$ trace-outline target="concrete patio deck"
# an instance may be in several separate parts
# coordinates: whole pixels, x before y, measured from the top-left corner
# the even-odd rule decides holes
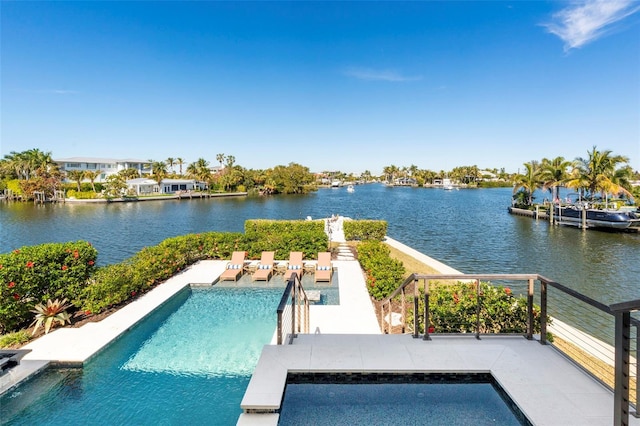
[[[299,335],[292,346],[266,345],[241,403],[242,409],[275,412],[262,414],[241,414],[238,425],[276,425],[279,417],[276,411],[280,408],[288,372],[490,372],[535,425],[609,425],[613,423],[613,394],[565,358],[552,347],[517,337],[486,337],[479,341],[471,337],[435,337],[430,342],[404,335],[382,335],[366,289],[364,277],[357,261],[334,261],[339,280],[340,306],[311,306],[310,311],[310,335]],[[211,285],[225,268],[226,261],[201,261],[98,323],[91,323],[79,328],[59,329],[24,347],[33,351],[23,358],[22,364],[0,378],[0,394],[52,363],[81,365],[174,295],[191,284]],[[629,424],[640,425],[640,420],[632,417]]]

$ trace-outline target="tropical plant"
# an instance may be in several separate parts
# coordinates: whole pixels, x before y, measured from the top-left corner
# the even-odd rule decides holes
[[[155,161],[151,163],[151,168],[153,179],[160,185],[163,179],[167,177],[167,173],[166,164],[163,162],[159,161]]]
[[[552,194],[552,200],[556,200],[558,197],[558,187],[563,186],[569,177],[568,169],[573,166],[573,162],[565,160],[564,157],[559,156],[551,160],[544,158],[542,161],[540,172],[540,178],[543,184],[542,188],[545,190],[551,190]]]
[[[7,155],[5,155],[2,161],[2,169],[6,172],[11,170],[13,177],[22,180],[29,180],[31,177],[36,176],[42,172],[55,172],[57,169],[57,165],[53,160],[50,152],[44,152],[38,149],[30,149],[30,150],[19,152],[12,151]]]
[[[135,170],[133,169],[126,169],[117,174],[107,175],[105,185],[104,187],[106,196],[112,198],[117,198],[123,195],[127,188],[126,180],[125,175],[127,170]]]
[[[119,171],[118,173],[124,180],[133,179],[140,177],[140,173],[137,169],[133,168],[129,168]]]
[[[32,334],[35,334],[42,325],[46,335],[50,329],[56,322],[63,326],[66,323],[70,323],[70,314],[66,310],[71,307],[71,304],[67,304],[67,299],[61,299],[63,300],[55,299],[53,302],[50,298],[46,303],[46,305],[41,303],[36,305],[31,312],[36,313],[36,317],[32,325],[34,326]]]
[[[100,175],[103,172],[100,169],[92,171],[93,170],[86,170],[84,173],[84,177],[89,180],[93,191],[96,192],[95,181]]]
[[[85,174],[83,170],[69,170],[71,171],[67,171],[67,178],[77,183],[77,191],[81,192],[81,183],[84,178],[85,178]]]
[[[168,168],[170,169],[171,173],[174,173],[173,167],[176,163],[176,162],[175,158],[171,157],[168,157],[165,161]]]
[[[179,167],[179,173],[181,177],[183,174],[183,169],[184,161],[181,157],[177,157],[175,161],[176,161],[176,165],[177,163]]]
[[[429,290],[430,332],[445,333],[468,333],[475,332],[478,324],[480,333],[525,333],[527,329],[528,312],[526,296],[515,296],[509,287],[496,286],[481,281],[479,291],[475,284],[459,282],[455,284],[432,283]],[[534,321],[534,332],[540,332],[540,309],[537,305],[533,309]],[[424,312],[424,291],[421,287],[420,291],[418,312]],[[411,326],[413,322],[413,309],[409,308],[408,319],[407,323]],[[419,321],[419,332],[425,333],[423,321]]]
[[[588,152],[588,158],[578,158],[576,167],[567,183],[568,187],[580,189],[582,194],[585,190],[589,199],[592,199],[599,194],[604,198],[609,194],[617,195],[622,194],[632,196],[631,192],[623,185],[628,184],[628,176],[631,177],[630,168],[622,171],[617,167],[626,164],[629,160],[626,156],[614,155],[609,149],[601,152],[597,150],[596,146],[593,146],[592,150]]]
[[[209,183],[211,180],[211,172],[209,168],[209,162],[203,158],[199,158],[188,166],[186,171],[188,176],[195,179]]]
[[[539,164],[535,161],[533,161],[524,164],[525,168],[525,174],[518,174],[514,176],[514,184],[513,193],[515,194],[521,189],[526,195],[527,205],[530,206],[533,202],[533,194],[535,190],[541,187],[540,170]]]

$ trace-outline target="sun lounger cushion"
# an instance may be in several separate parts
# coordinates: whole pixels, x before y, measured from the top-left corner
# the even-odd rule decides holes
[[[320,266],[316,269],[323,271],[327,271],[331,269],[331,267],[329,266]]]
[[[297,270],[301,269],[300,265],[289,265],[289,269],[293,270]]]
[[[258,269],[269,269],[270,267],[270,265],[260,265],[259,264]]]
[[[240,269],[240,266],[242,265],[236,264],[229,264],[227,267],[227,269]]]

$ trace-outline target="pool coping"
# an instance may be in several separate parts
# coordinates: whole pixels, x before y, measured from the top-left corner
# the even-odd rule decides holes
[[[293,345],[265,346],[241,404],[245,412],[238,420],[238,425],[276,425],[287,379],[289,373],[477,373],[490,373],[532,423],[538,425],[609,425],[613,423],[613,393],[566,358],[550,345],[542,345],[536,340],[530,341],[522,337],[483,337],[480,341],[472,337],[442,336],[426,341],[407,335],[316,335],[299,335]],[[640,420],[630,416],[630,424],[640,425]]]

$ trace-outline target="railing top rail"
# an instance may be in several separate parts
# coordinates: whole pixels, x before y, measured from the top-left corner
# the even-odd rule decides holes
[[[614,314],[613,310],[607,305],[591,298],[559,283],[545,277],[539,274],[421,274],[413,273],[393,292],[381,302],[385,303],[397,296],[401,290],[416,280],[509,280],[538,280],[579,300],[608,314]],[[622,310],[629,308],[634,308],[630,310],[640,310],[640,300],[611,305],[617,307],[617,309]]]
[[[574,290],[561,284],[540,275],[538,275],[538,279],[543,282],[579,300],[604,312],[609,314],[613,314],[609,306],[603,303],[593,299]]]
[[[538,279],[539,275],[537,274],[412,274],[417,279],[433,280],[440,279],[444,280],[461,279],[465,280],[469,279],[490,280],[521,280]]]
[[[635,300],[627,301],[613,304],[609,306],[610,310],[614,313],[623,312],[629,312],[636,311],[640,310],[640,298]]]

